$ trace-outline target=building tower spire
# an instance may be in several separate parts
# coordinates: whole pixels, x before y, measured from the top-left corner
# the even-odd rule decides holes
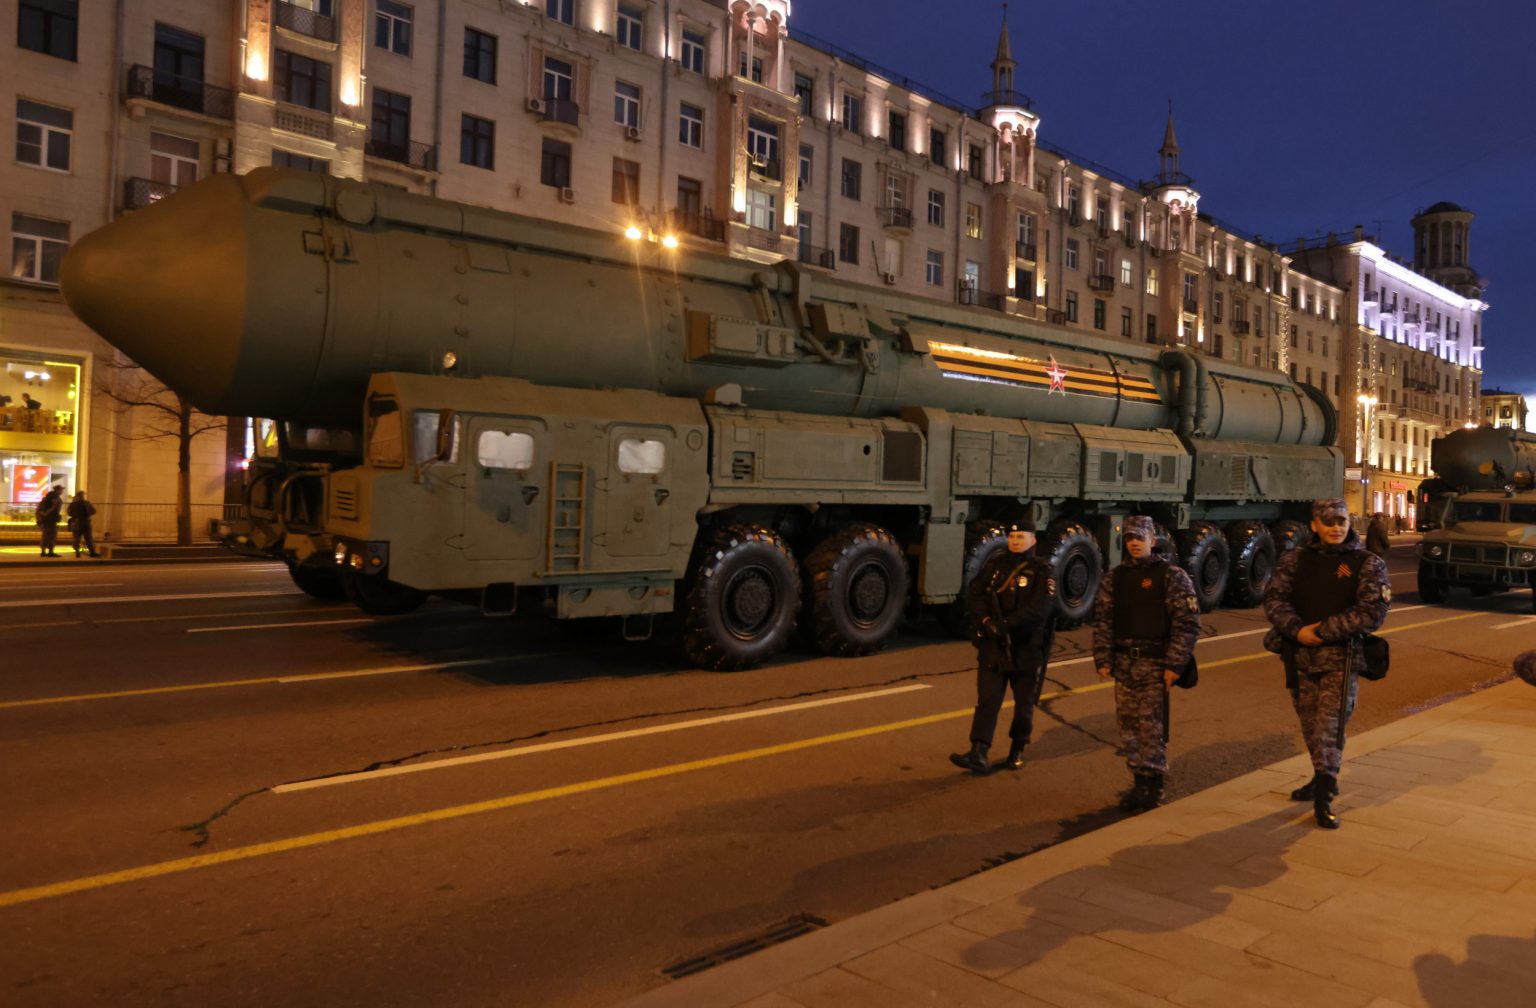
[[[1165,184],[1177,181],[1179,177],[1179,156],[1180,152],[1176,136],[1171,98],[1163,142],[1159,150],[1160,158],[1160,166],[1159,181]]]
[[[991,64],[993,75],[993,91],[995,96],[999,96],[1015,91],[1014,71],[1017,63],[1012,59],[1007,20],[1007,2],[1003,6],[1003,19],[995,57]],[[1000,97],[995,97],[994,102],[1002,102]]]

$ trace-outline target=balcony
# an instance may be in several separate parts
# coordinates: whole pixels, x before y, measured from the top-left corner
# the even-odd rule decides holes
[[[1001,295],[991,292],[982,290],[976,287],[962,282],[958,287],[957,296],[957,303],[964,305],[971,305],[1001,312],[1006,311],[1006,299]]]
[[[1015,248],[1016,257],[1031,262],[1037,262],[1037,248],[1035,244],[1031,243],[1017,242]]]
[[[878,207],[876,211],[880,219],[881,225],[885,228],[900,231],[910,231],[912,226],[912,212],[910,208],[896,206]]]
[[[1182,309],[1185,314],[1198,314],[1199,308],[1199,304],[1198,300],[1185,298],[1182,303]]]
[[[540,114],[540,119],[545,122],[567,125],[574,127],[579,126],[580,107],[574,100],[546,97],[542,101],[542,110]]]
[[[1032,109],[1032,99],[1021,92],[1011,89],[987,91],[983,96],[988,106],[1009,106],[1022,108],[1027,110]]]
[[[1098,274],[1089,277],[1087,283],[1089,288],[1094,290],[1106,292],[1114,290],[1114,282],[1113,277],[1107,274]]]
[[[752,159],[749,163],[749,172],[753,177],[763,180],[775,182],[781,182],[783,177],[782,166],[781,162],[777,160],[768,160]]]
[[[1404,314],[1401,319],[1401,322],[1404,327],[1412,326],[1417,328],[1421,323],[1421,317],[1419,313],[1414,313]]]
[[[132,177],[125,180],[122,209],[126,211],[143,208],[169,195],[179,187],[173,184],[139,177]]]
[[[434,172],[438,170],[437,146],[414,141],[401,143],[370,138],[365,145],[365,151],[367,155],[394,162],[425,172]]]
[[[746,242],[749,247],[767,251],[778,251],[782,243],[782,238],[777,232],[763,228],[749,227],[747,231],[747,237]]]
[[[223,120],[232,120],[235,92],[230,89],[212,86],[200,80],[158,72],[149,66],[135,65],[129,68],[125,97],[130,100],[135,99],[146,100]]]
[[[1362,296],[1362,304],[1367,305],[1378,305],[1380,302],[1380,294],[1379,290],[1365,290]]]
[[[1232,330],[1235,335],[1248,335],[1251,329],[1251,323],[1246,320],[1234,320],[1231,325]]]
[[[1048,323],[1055,325],[1063,325],[1067,324],[1067,320],[1065,311],[1059,310],[1048,309],[1046,313],[1046,319]]]
[[[803,263],[827,269],[833,269],[835,265],[835,255],[833,250],[815,246],[802,242],[799,247],[798,254],[798,260]]]
[[[1126,247],[1133,249],[1137,247],[1138,243],[1138,239],[1128,231],[1122,232],[1122,239]]]
[[[1426,335],[1439,335],[1441,331],[1441,325],[1438,323],[1427,321],[1422,324],[1422,332]]]
[[[1399,311],[1398,303],[1394,302],[1389,304],[1382,304],[1379,309],[1379,315],[1383,317],[1395,317]]]
[[[725,242],[725,222],[715,218],[710,213],[687,213],[674,209],[670,215],[671,226],[676,231],[702,238],[709,241]]]
[[[332,141],[334,121],[329,113],[281,102],[277,102],[273,111],[273,128],[291,133],[326,141]]]
[[[278,27],[328,43],[333,43],[337,41],[336,19],[284,0],[278,0],[275,6],[275,23]]]

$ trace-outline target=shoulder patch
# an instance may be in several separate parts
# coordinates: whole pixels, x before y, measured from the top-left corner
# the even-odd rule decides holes
[[[1389,582],[1383,584],[1381,592],[1383,600],[1390,603],[1392,598],[1392,590]]]
[[[1188,607],[1191,612],[1199,612],[1199,601],[1195,596],[1191,595],[1187,600]]]

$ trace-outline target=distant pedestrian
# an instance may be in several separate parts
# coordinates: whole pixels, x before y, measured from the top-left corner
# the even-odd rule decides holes
[[[1010,750],[1000,767],[1015,770],[1022,768],[1024,749],[1031,737],[1033,716],[1054,636],[1056,591],[1049,564],[1034,555],[1035,534],[1020,524],[1008,528],[1006,549],[998,549],[977,573],[966,591],[966,611],[978,657],[977,688],[978,698],[970,729],[970,752],[950,754],[951,763],[979,775],[992,770],[987,758],[1001,706],[1011,687],[1015,704],[1009,732]]]
[[[1313,780],[1290,793],[1294,801],[1313,801],[1316,821],[1322,828],[1337,829],[1340,823],[1330,804],[1337,792],[1346,725],[1356,700],[1357,637],[1378,630],[1389,612],[1391,591],[1385,562],[1363,548],[1358,534],[1352,529],[1343,499],[1322,499],[1312,502],[1312,543],[1281,556],[1263,606],[1274,629],[1274,649],[1286,659],[1286,680],[1314,768]]]
[[[101,556],[95,549],[92,531],[92,520],[97,508],[87,498],[84,490],[79,490],[67,508],[69,527],[73,534],[73,548],[77,559],[81,554],[83,543],[90,557],[95,558]]]
[[[24,392],[22,395],[24,407],[31,410],[37,410],[41,409],[41,402],[32,398],[29,394]]]
[[[1134,779],[1133,787],[1121,798],[1120,809],[1129,812],[1145,812],[1160,804],[1166,771],[1169,691],[1190,661],[1200,630],[1199,604],[1189,574],[1155,551],[1156,527],[1150,516],[1129,516],[1123,523],[1122,536],[1129,558],[1108,573],[1100,583],[1093,614],[1093,653],[1096,672],[1102,678],[1113,677],[1121,749]]]
[[[1365,548],[1382,559],[1386,560],[1390,545],[1390,541],[1385,516],[1380,512],[1376,512],[1372,517],[1367,529],[1365,541]]]
[[[58,527],[63,510],[62,496],[63,492],[62,485],[55,485],[41,498],[36,507],[36,522],[41,531],[41,555],[47,557],[56,557],[55,547],[58,533]]]

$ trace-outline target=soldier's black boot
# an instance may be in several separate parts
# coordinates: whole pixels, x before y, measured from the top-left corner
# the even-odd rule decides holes
[[[1135,776],[1133,787],[1121,797],[1118,807],[1124,812],[1136,812],[1141,811],[1148,792],[1149,784],[1149,777],[1138,772]]]
[[[1338,829],[1341,821],[1331,808],[1332,797],[1337,794],[1336,777],[1326,774],[1318,774],[1313,798],[1315,818],[1319,827],[1326,829]]]
[[[1291,799],[1295,801],[1313,801],[1315,790],[1324,775],[1315,773],[1310,781],[1294,790],[1290,794]],[[1338,793],[1336,778],[1334,783],[1331,787],[1331,797],[1336,797]]]
[[[1137,811],[1149,811],[1157,807],[1161,801],[1164,779],[1162,774],[1154,773],[1146,775],[1146,784],[1145,795],[1141,805]]]
[[[1024,755],[1025,743],[1014,741],[1011,745],[1007,757],[999,764],[999,768],[1011,770],[1020,770],[1024,764]]]
[[[960,768],[976,774],[987,774],[991,769],[987,759],[987,754],[989,746],[983,743],[975,742],[969,752],[964,754],[952,753],[949,758],[954,765]]]

